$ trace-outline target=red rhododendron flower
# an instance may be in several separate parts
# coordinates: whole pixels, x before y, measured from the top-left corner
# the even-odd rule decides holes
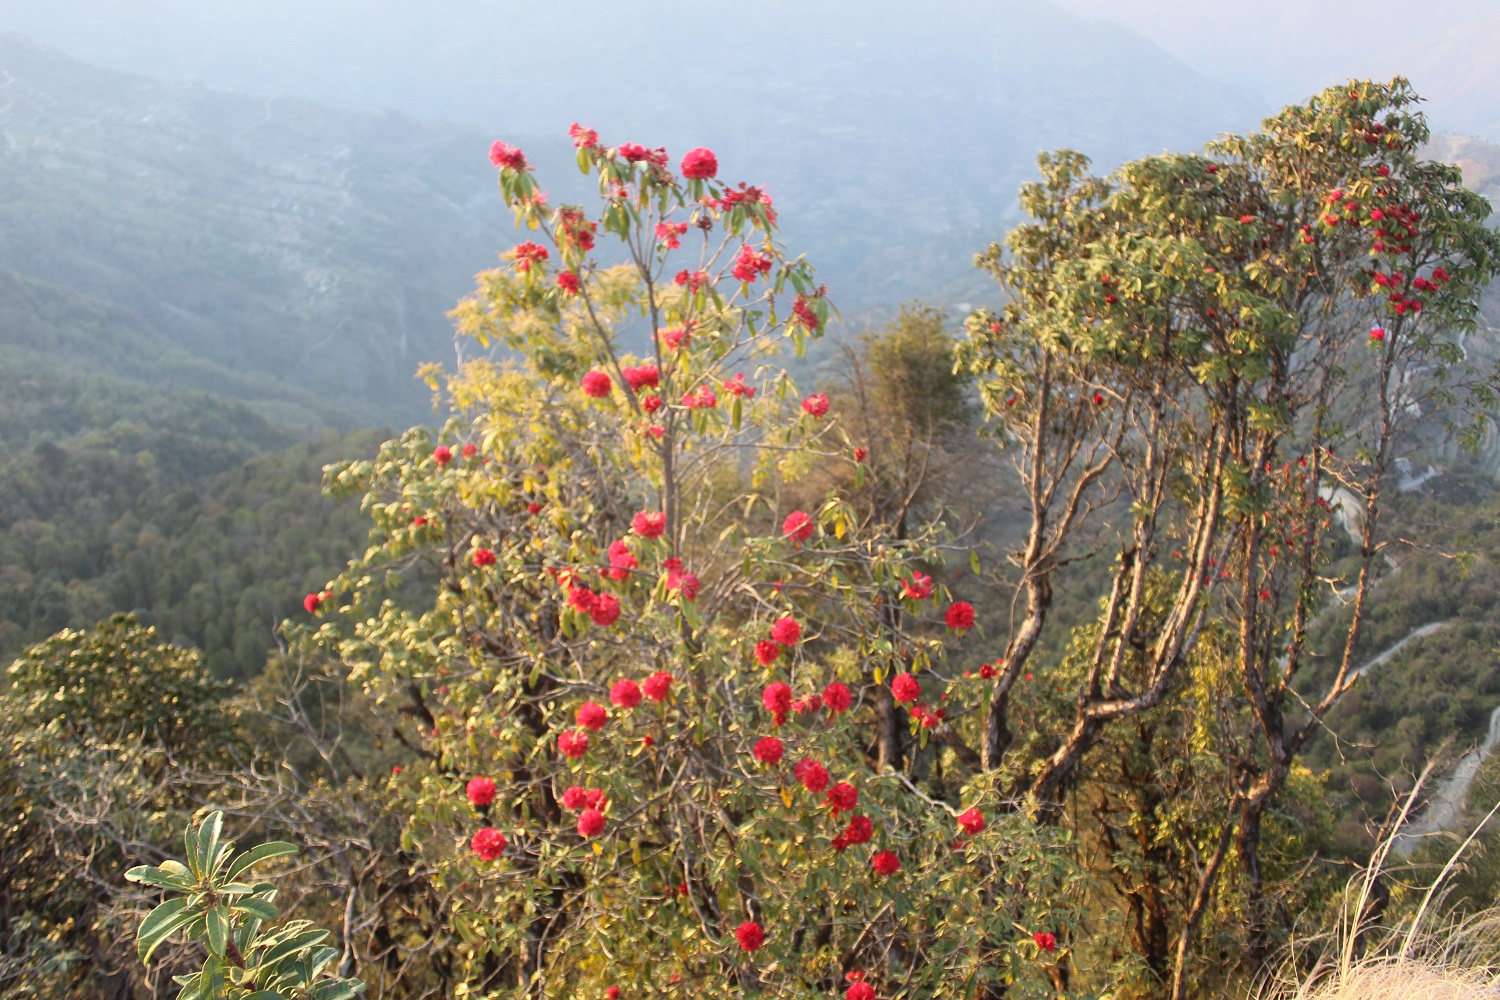
[[[741,247],[735,259],[732,269],[733,276],[744,283],[752,283],[771,269],[772,261],[768,255],[759,253],[747,243]]]
[[[607,373],[597,369],[590,371],[584,375],[581,381],[581,385],[585,394],[593,398],[603,398],[611,393],[612,385],[612,380]]]
[[[588,588],[580,586],[569,587],[567,599],[569,606],[578,611],[591,614],[597,602],[598,595]]]
[[[814,525],[811,517],[801,510],[795,510],[786,517],[783,527],[784,534],[798,542],[806,542],[812,535],[814,531]]]
[[[666,523],[666,516],[664,512],[649,512],[644,511],[636,513],[632,520],[632,528],[635,533],[643,537],[651,539],[658,538],[664,534]]]
[[[616,148],[617,154],[630,162],[648,162],[659,166],[666,165],[667,157],[664,147],[650,150],[636,143],[625,143]]]
[[[587,732],[581,731],[562,732],[558,737],[558,748],[565,756],[575,759],[581,758],[587,751],[589,744],[589,737]]]
[[[772,736],[767,736],[759,739],[755,744],[753,750],[754,757],[762,763],[774,766],[783,758],[784,748],[782,741]]]
[[[983,679],[991,679],[995,677],[998,672],[995,665],[985,664],[980,667],[979,676]]]
[[[663,344],[670,350],[678,350],[691,343],[691,332],[685,327],[670,327],[659,330],[659,336]]]
[[[568,134],[577,148],[590,148],[598,144],[598,134],[596,130],[584,127],[575,122],[570,126]]]
[[[668,696],[671,685],[674,679],[671,673],[663,671],[654,673],[646,678],[642,684],[642,690],[645,696],[656,702],[661,702]]]
[[[846,829],[842,835],[847,843],[851,845],[859,845],[869,842],[873,836],[873,824],[868,816],[857,814],[852,816]]]
[[[1377,325],[1370,330],[1369,336],[1372,341],[1383,341],[1386,336],[1386,331],[1381,327]]]
[[[528,503],[527,508],[528,513],[532,515],[538,514],[542,509],[542,505],[533,501],[532,503]]]
[[[810,331],[816,331],[820,325],[820,321],[816,314],[810,307],[806,295],[799,294],[796,298],[793,305],[793,314],[800,324]]]
[[[428,519],[424,516],[418,516],[413,519],[412,523],[414,527],[421,527],[428,524]]]
[[[463,445],[462,454],[465,459],[472,458],[478,453],[478,447],[471,443]]]
[[[974,608],[969,603],[960,601],[952,603],[945,613],[945,622],[949,628],[957,630],[966,630],[973,627],[975,620]]]
[[[595,624],[606,627],[613,624],[620,616],[621,606],[618,598],[614,594],[604,593],[596,596],[592,606],[588,609],[588,613]]]
[[[576,711],[576,720],[578,725],[592,732],[597,732],[606,724],[608,717],[607,711],[603,706],[587,700]]]
[[[500,831],[491,827],[484,827],[477,831],[471,840],[471,849],[484,861],[493,861],[503,853],[507,846],[506,838]]]
[[[587,806],[589,799],[588,790],[580,786],[574,785],[565,790],[561,798],[562,805],[569,810],[578,810]]]
[[[760,925],[753,921],[746,921],[737,927],[735,933],[737,941],[741,949],[746,952],[754,952],[760,949],[764,943],[764,932]]]
[[[823,765],[809,758],[805,758],[795,765],[793,771],[795,778],[810,792],[816,794],[827,788],[830,780],[829,773]]]
[[[771,638],[782,645],[789,647],[797,645],[801,637],[801,628],[798,622],[791,616],[784,616],[771,625]]]
[[[1050,932],[1037,932],[1032,935],[1035,942],[1044,952],[1053,952],[1056,948],[1056,939],[1054,934]]]
[[[636,391],[646,388],[659,386],[660,374],[658,366],[649,362],[638,367],[628,367],[622,368],[622,374],[631,388]]]
[[[721,382],[721,387],[727,394],[738,397],[753,399],[757,391],[756,387],[744,384],[744,373],[736,372],[732,379]]]
[[[718,164],[715,154],[707,148],[697,147],[687,152],[681,162],[681,171],[684,177],[695,180],[704,180],[713,178],[717,174]]]
[[[682,398],[682,406],[691,409],[704,409],[715,408],[717,404],[717,396],[711,387],[706,384],[684,394]]]
[[[641,400],[642,409],[647,413],[654,413],[662,406],[662,401],[660,397],[656,396],[648,396]],[[654,435],[660,437],[659,432]]]
[[[829,789],[825,798],[825,803],[834,815],[844,812],[851,812],[858,802],[858,791],[853,785],[847,782],[839,782]]]
[[[1254,220],[1254,216],[1246,214],[1239,217],[1239,222],[1244,225],[1252,224]]]
[[[964,832],[971,836],[981,833],[985,828],[985,820],[981,812],[976,808],[971,808],[958,815],[957,822]]]
[[[628,679],[620,679],[611,688],[610,697],[611,703],[622,708],[634,708],[640,703],[642,696],[641,689],[635,681]]]
[[[866,982],[860,981],[849,986],[846,992],[845,1000],[876,1000],[877,995],[873,986]]]
[[[517,272],[528,273],[532,264],[537,262],[546,261],[549,257],[549,251],[543,246],[529,240],[516,246],[512,252]]]
[[[902,597],[923,600],[931,596],[933,589],[933,581],[931,576],[914,572],[910,579],[903,580]]]
[[[570,270],[565,270],[558,273],[556,280],[556,285],[567,294],[571,295],[579,292],[581,286],[579,277],[576,273]]]
[[[496,793],[496,784],[490,777],[476,777],[468,782],[466,789],[467,798],[473,804],[480,807],[487,806],[494,800]]]
[[[594,837],[603,831],[605,824],[605,820],[602,812],[595,808],[588,808],[581,811],[577,823],[577,829],[580,836],[586,838]]]
[[[676,249],[680,247],[680,237],[686,233],[688,226],[687,222],[677,223],[669,223],[663,222],[655,225],[655,234],[658,240],[663,243],[669,249]]]
[[[501,141],[497,140],[491,146],[489,156],[491,163],[495,166],[517,171],[525,170],[528,166],[521,149],[512,147]]]
[[[440,466],[445,466],[452,460],[452,451],[448,446],[440,445],[434,449],[432,456],[433,460]]]
[[[493,565],[496,561],[496,557],[495,553],[487,548],[480,547],[473,551],[472,561],[475,566],[481,567]]]
[[[814,417],[822,417],[829,411],[829,400],[825,393],[817,393],[808,396],[801,402],[801,407],[804,412]]]
[[[852,696],[849,688],[841,682],[835,681],[826,686],[822,696],[823,702],[831,714],[838,715],[849,709],[852,704]]]
[[[762,699],[764,707],[772,713],[783,715],[790,711],[791,699],[791,689],[785,682],[777,681],[765,686]]]
[[[891,687],[892,695],[896,702],[904,704],[915,701],[921,694],[920,684],[912,674],[908,672],[899,675],[892,680]]]
[[[607,555],[610,565],[610,569],[604,571],[603,575],[614,581],[622,581],[628,578],[629,571],[638,567],[638,562],[625,541],[621,539],[611,543],[607,550]]]
[[[897,855],[891,851],[883,850],[875,854],[872,858],[872,866],[876,872],[883,876],[890,876],[900,870],[901,864]]]
[[[700,270],[690,272],[684,269],[675,276],[675,283],[679,286],[685,286],[690,293],[695,293],[708,284],[710,276],[704,271]]]
[[[621,995],[621,991],[619,987],[613,985],[608,987],[605,993],[607,1000],[618,1000]]]
[[[303,602],[305,610],[309,613],[315,613],[319,607],[320,597],[318,593],[308,593],[305,597]]]
[[[857,463],[862,462],[868,457],[868,453],[867,449],[860,447],[856,447],[853,451],[853,458]]]
[[[768,666],[775,662],[781,651],[780,644],[772,640],[760,640],[755,644],[754,651],[755,660],[763,666]]]

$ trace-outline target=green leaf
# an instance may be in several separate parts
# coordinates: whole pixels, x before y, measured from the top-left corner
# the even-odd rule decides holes
[[[229,927],[229,917],[227,907],[223,904],[218,904],[206,912],[206,923],[208,943],[211,952],[216,955],[221,955],[225,953]]]
[[[210,814],[199,830],[197,838],[196,853],[189,856],[196,860],[196,868],[200,877],[209,877],[218,850],[222,827],[223,814],[219,810]]]
[[[130,881],[161,888],[177,889],[185,891],[191,890],[195,884],[184,866],[177,863],[177,867],[182,869],[182,873],[167,871],[165,867],[141,866],[133,867],[126,872],[125,878]]]
[[[279,915],[278,908],[269,900],[252,897],[240,900],[233,904],[233,909],[247,912],[264,921],[274,921]]]
[[[164,940],[177,930],[194,919],[197,913],[187,908],[187,900],[179,897],[165,901],[154,909],[144,919],[138,931],[138,952],[143,963],[148,962],[152,953]]]
[[[273,858],[297,853],[298,849],[295,845],[285,842],[269,842],[257,846],[239,857],[230,867],[226,874],[226,880],[232,882],[243,872],[252,866],[266,860]]]

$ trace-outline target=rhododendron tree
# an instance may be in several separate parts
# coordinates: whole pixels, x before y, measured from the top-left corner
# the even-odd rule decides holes
[[[954,678],[947,657],[976,640],[974,612],[931,578],[954,548],[941,522],[864,519],[837,488],[809,501],[802,486],[816,467],[849,458],[851,447],[827,393],[799,391],[776,358],[825,330],[831,307],[809,264],[780,246],[772,199],[756,186],[720,182],[727,166],[704,148],[687,153],[676,176],[668,153],[632,143],[612,148],[578,128],[578,165],[599,182],[598,205],[546,207],[523,153],[497,146],[500,193],[529,237],[454,312],[466,357],[455,370],[424,373],[453,417],[438,436],[416,429],[385,445],[376,459],[330,470],[331,489],[361,494],[374,522],[368,550],[331,587],[344,612],[317,620],[308,638],[341,656],[355,681],[388,706],[426,766],[407,769],[407,846],[441,871],[449,921],[469,946],[452,958],[451,978],[470,994],[587,997],[629,981],[631,995],[800,997],[842,990],[853,968],[878,995],[960,995],[1001,988],[1051,990],[1022,925],[1076,926],[1082,893],[1058,832],[1004,809],[989,775],[946,771],[918,718],[897,710],[889,685],[897,676],[937,697]],[[450,461],[456,442],[476,441],[487,463]],[[412,578],[437,581],[427,600],[410,600]]]
[[[1216,943],[1234,942],[1244,967],[1258,973],[1275,943],[1261,845],[1266,812],[1294,775],[1294,759],[1357,677],[1352,654],[1384,548],[1380,517],[1400,449],[1470,419],[1494,399],[1485,382],[1464,367],[1460,338],[1475,320],[1479,292],[1500,266],[1500,238],[1483,224],[1490,206],[1463,186],[1458,169],[1420,158],[1428,133],[1407,83],[1350,82],[1267,120],[1261,131],[1213,142],[1202,155],[1153,155],[1096,178],[1078,153],[1043,157],[1043,178],[1022,190],[1029,219],[980,260],[1010,293],[1006,308],[973,314],[961,359],[977,377],[994,433],[1011,454],[1031,521],[1012,559],[1016,613],[987,686],[983,723],[966,731],[984,768],[1011,775],[1041,822],[1058,824],[1101,747],[1112,755],[1104,771],[1133,774],[1122,809],[1091,793],[1101,844],[1137,917],[1136,943],[1148,976],[1180,997],[1193,988],[1193,942],[1230,864],[1238,869],[1234,902],[1220,904],[1239,928]],[[1076,627],[1064,651],[1042,649],[1062,566],[1101,549],[1114,560],[1097,578],[1097,617]],[[1020,741],[1012,726],[1017,683],[1032,671],[1071,693],[1027,720],[1036,730]],[[1309,674],[1308,622],[1326,610],[1348,623],[1330,670]],[[1185,782],[1200,794],[1201,810],[1187,819]],[[1169,732],[1184,740],[1174,752],[1162,748]]]

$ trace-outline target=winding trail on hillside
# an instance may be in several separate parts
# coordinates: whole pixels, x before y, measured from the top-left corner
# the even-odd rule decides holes
[[[1486,739],[1477,747],[1464,755],[1449,776],[1441,782],[1421,815],[1395,836],[1393,850],[1400,856],[1407,857],[1420,839],[1435,833],[1455,828],[1463,817],[1465,799],[1485,760],[1500,740],[1500,705],[1491,712]]]
[[[1426,624],[1416,629],[1355,670],[1353,675],[1362,677],[1369,671],[1387,661],[1409,644],[1452,625],[1451,621],[1444,620]]]

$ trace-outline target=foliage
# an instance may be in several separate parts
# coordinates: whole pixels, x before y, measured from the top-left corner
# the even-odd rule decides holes
[[[584,140],[578,163],[600,180],[601,212],[541,206],[521,152],[497,145],[502,194],[543,243],[522,243],[454,314],[464,337],[513,348],[516,363],[469,360],[451,375],[429,374],[458,416],[436,441],[418,429],[388,443],[376,459],[331,470],[332,489],[361,492],[374,523],[368,552],[329,588],[344,603],[312,639],[337,650],[369,692],[415,717],[427,766],[414,779],[406,844],[439,868],[465,948],[450,954],[454,987],[500,995],[573,996],[621,983],[654,996],[686,996],[705,989],[778,997],[841,988],[853,972],[880,991],[913,995],[1007,983],[1019,993],[1050,992],[1057,963],[1031,936],[1070,923],[1077,879],[1058,834],[1000,814],[992,788],[963,780],[938,742],[946,683],[939,588],[916,577],[945,551],[941,525],[862,519],[838,491],[799,511],[785,497],[817,464],[860,462],[826,396],[802,398],[773,360],[778,341],[797,347],[823,331],[829,307],[806,262],[787,258],[774,239],[775,213],[758,190],[675,176],[648,149],[600,147]],[[442,583],[428,606],[410,611],[382,600],[384,583],[425,565],[441,569]],[[629,263],[599,267],[588,250],[613,235]],[[926,693],[920,705],[889,687],[898,674]],[[956,637],[971,625],[958,606],[946,614]],[[633,328],[646,356],[627,354],[621,338]]]
[[[363,982],[335,975],[327,968],[340,953],[324,943],[330,934],[305,920],[290,920],[271,928],[279,916],[274,882],[248,880],[249,871],[266,861],[296,853],[295,844],[267,841],[236,857],[231,842],[222,841],[223,813],[214,811],[197,827],[188,827],[184,834],[186,864],[168,859],[155,866],[137,866],[126,872],[125,879],[165,891],[168,897],[145,917],[137,934],[141,962],[147,962],[166,938],[181,933],[206,945],[207,955],[201,972],[178,978],[184,998],[250,1000],[347,1000],[365,991]]]

